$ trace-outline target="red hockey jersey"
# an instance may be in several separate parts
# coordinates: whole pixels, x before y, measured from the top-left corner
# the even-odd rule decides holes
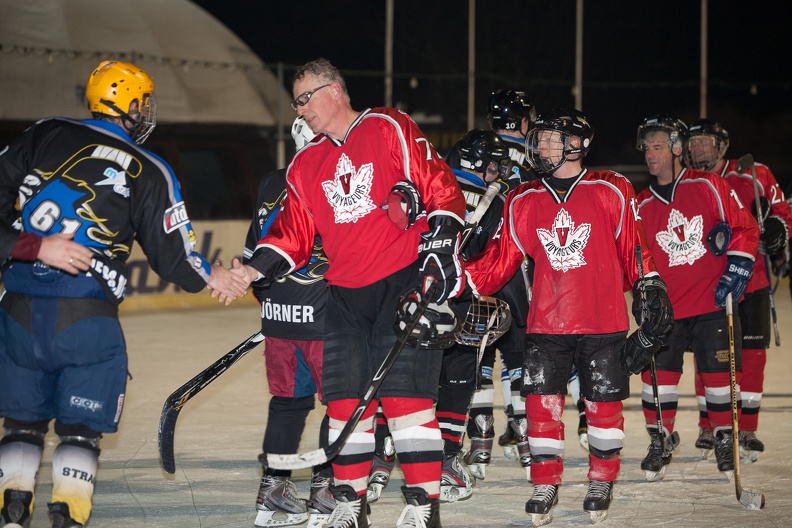
[[[328,263],[324,277],[330,284],[352,288],[369,285],[407,266],[417,259],[420,233],[428,230],[428,217],[449,215],[463,226],[466,204],[455,176],[416,125],[405,113],[389,108],[376,108],[361,112],[341,142],[322,135],[297,153],[287,169],[287,193],[282,210],[255,249],[271,249],[285,258],[293,271],[305,265],[311,255],[315,233],[321,236]],[[409,180],[416,185],[428,214],[406,230],[398,229],[381,206],[399,180]],[[250,264],[256,268],[255,255]]]
[[[472,288],[479,294],[488,295],[499,290],[517,271],[526,255],[535,260],[533,292],[527,327],[529,333],[554,334],[603,334],[628,330],[630,324],[624,291],[639,278],[634,247],[641,244],[645,275],[656,274],[655,266],[646,244],[643,228],[637,218],[634,190],[627,179],[614,172],[584,170],[564,195],[559,195],[546,180],[536,180],[521,185],[508,195],[504,213],[504,223],[500,238],[491,241],[483,253],[465,264],[465,271]]]
[[[767,199],[770,204],[770,215],[778,217],[786,223],[788,232],[792,234],[792,211],[779,186],[776,179],[768,167],[756,162],[756,175],[759,196]],[[755,194],[752,175],[750,170],[746,173],[738,173],[737,168],[737,160],[727,160],[720,174],[736,192],[738,198],[746,209],[751,210],[751,204],[755,204]],[[753,270],[753,274],[748,284],[746,292],[753,292],[769,286],[769,282],[763,260],[763,256],[756,261]]]
[[[736,198],[736,193],[723,179],[713,173],[688,169],[684,169],[673,185],[669,202],[651,186],[638,194],[639,211],[659,273],[666,283],[676,320],[715,311],[714,289],[726,267],[727,257],[733,255],[754,259],[758,245],[758,224]],[[715,226],[725,221],[732,229],[731,240],[724,255],[716,257],[707,245],[707,236]]]

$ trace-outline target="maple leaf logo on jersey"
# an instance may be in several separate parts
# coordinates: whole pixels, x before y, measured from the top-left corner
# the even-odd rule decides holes
[[[588,241],[591,229],[591,224],[586,223],[576,227],[574,222],[569,214],[565,209],[561,209],[553,221],[552,230],[537,228],[537,234],[545,250],[552,268],[564,272],[586,265],[582,252]]]
[[[656,234],[656,240],[660,246],[669,258],[669,266],[675,266],[685,264],[692,264],[707,253],[703,241],[703,219],[701,215],[694,216],[689,222],[682,213],[672,208],[668,221],[666,231],[661,231]]]
[[[370,197],[370,193],[373,179],[373,163],[362,165],[357,171],[346,154],[342,154],[338,162],[333,180],[322,182],[322,186],[329,203],[333,208],[336,223],[344,223],[355,222],[366,215],[376,207]]]

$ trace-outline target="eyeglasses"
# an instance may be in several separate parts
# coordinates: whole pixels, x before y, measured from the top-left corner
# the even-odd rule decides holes
[[[290,103],[291,107],[296,111],[299,106],[303,106],[307,104],[315,93],[323,88],[330,86],[333,83],[329,83],[308,91],[301,94]]]

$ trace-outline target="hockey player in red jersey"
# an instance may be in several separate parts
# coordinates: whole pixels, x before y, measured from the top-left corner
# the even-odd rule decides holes
[[[666,281],[675,317],[674,327],[665,347],[661,349],[656,358],[658,392],[664,431],[658,431],[653,392],[648,369],[642,373],[644,414],[651,441],[647,455],[641,465],[649,480],[661,480],[671,456],[666,439],[673,433],[684,352],[692,349],[705,389],[708,420],[715,433],[715,451],[719,470],[726,472],[734,470],[731,432],[729,346],[725,305],[728,293],[736,303],[744,292],[753,267],[758,243],[758,225],[725,180],[712,173],[683,167],[682,159],[689,128],[675,116],[662,114],[646,118],[638,128],[636,147],[642,151],[650,173],[657,179],[638,195],[639,210],[658,270]],[[735,317],[735,336],[739,336],[739,318]],[[740,353],[737,345],[737,364]]]
[[[739,425],[740,450],[744,462],[755,462],[765,446],[756,436],[761,401],[763,392],[764,372],[767,359],[766,350],[770,346],[771,332],[770,284],[766,264],[768,258],[783,252],[792,229],[792,210],[774,176],[766,165],[759,163],[740,172],[737,167],[737,159],[724,159],[729,143],[729,134],[718,121],[701,118],[690,125],[690,139],[686,143],[684,160],[687,167],[714,172],[726,180],[735,191],[741,203],[752,210],[752,215],[756,218],[756,197],[758,193],[762,209],[764,229],[760,237],[760,254],[756,262],[743,299],[738,306],[742,332],[742,374],[740,386],[741,414]],[[696,374],[696,392],[700,414],[700,433],[695,445],[706,454],[714,448],[714,437],[707,415],[706,401],[701,376]],[[756,187],[752,171],[755,167]]]
[[[397,340],[395,327],[399,295],[431,275],[439,287],[427,291],[438,304],[461,289],[460,264],[457,253],[465,211],[465,201],[453,173],[408,115],[389,107],[353,111],[343,76],[328,60],[318,59],[299,67],[293,79],[293,107],[319,137],[295,155],[287,170],[287,195],[282,208],[244,269],[249,279],[278,277],[304,265],[310,256],[315,235],[320,234],[329,264],[324,276],[329,283],[323,365],[323,397],[330,420],[330,443],[338,437],[376,370]],[[440,527],[439,505],[442,440],[434,411],[442,353],[406,345],[379,389],[378,398],[388,422],[406,482],[403,492],[408,503],[396,525]],[[335,485],[331,487],[337,504],[326,525],[335,528],[368,527],[366,496],[367,480],[374,452],[374,417],[378,402],[373,400],[351,437],[333,462]],[[406,189],[408,195],[419,197],[424,207],[411,207],[404,222],[399,210],[383,209],[394,187]]]
[[[644,328],[654,336],[662,336],[670,330],[673,317],[664,286],[655,269],[635,207],[633,187],[625,177],[611,171],[590,171],[581,164],[590,147],[595,132],[584,115],[576,110],[556,109],[538,118],[527,140],[529,162],[544,178],[518,186],[507,198],[500,237],[492,241],[482,253],[465,264],[465,273],[475,294],[487,295],[500,290],[518,269],[526,256],[535,259],[532,303],[528,315],[528,344],[524,355],[523,376],[534,491],[525,507],[537,526],[551,521],[563,470],[564,426],[561,418],[571,368],[577,367],[589,422],[589,486],[583,505],[595,522],[606,517],[613,495],[613,484],[619,471],[623,436],[622,400],[629,396],[629,377],[620,367],[620,355],[630,323],[624,296],[625,285],[645,288],[651,309]],[[645,279],[639,280],[636,246],[640,246]],[[598,310],[588,308],[596,302]]]

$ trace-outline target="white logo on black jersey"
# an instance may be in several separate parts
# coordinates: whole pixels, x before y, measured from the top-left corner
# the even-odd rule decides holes
[[[344,223],[355,222],[366,215],[376,207],[370,197],[370,193],[373,179],[373,164],[369,163],[362,166],[357,171],[346,154],[342,154],[338,162],[333,180],[322,182],[322,186],[328,201],[334,211],[334,218],[336,223]]]
[[[591,224],[585,223],[576,227],[574,222],[568,212],[562,208],[556,216],[553,222],[552,230],[537,228],[537,234],[545,250],[552,268],[564,272],[580,267],[586,264],[583,254],[584,249],[590,236]]]
[[[703,231],[703,219],[701,215],[694,216],[690,221],[679,211],[672,209],[668,219],[667,230],[658,232],[655,238],[659,245],[669,258],[669,266],[675,266],[685,264],[691,265],[697,260],[706,254],[706,249],[703,242],[704,238]]]

